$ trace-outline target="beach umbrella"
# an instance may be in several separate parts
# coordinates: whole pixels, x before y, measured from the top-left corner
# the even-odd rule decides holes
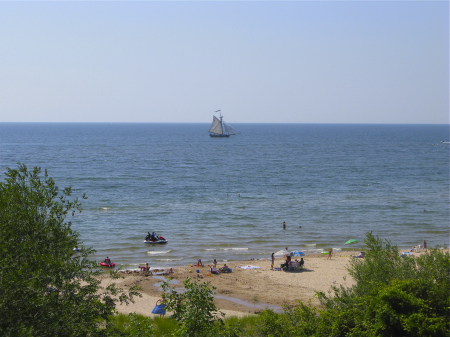
[[[287,252],[286,250],[279,250],[281,251],[277,251],[274,255],[275,256],[283,256],[288,253]]]
[[[296,257],[299,256],[305,256],[305,254],[301,251],[295,250],[297,251],[293,251],[292,254],[292,256]]]
[[[349,240],[344,244],[346,245],[353,244],[358,242],[359,241],[355,239],[351,239]]]

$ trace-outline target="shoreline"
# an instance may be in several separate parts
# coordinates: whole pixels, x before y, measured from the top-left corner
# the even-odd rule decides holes
[[[92,257],[99,263],[104,260],[106,256],[110,257],[112,261],[116,263],[116,268],[121,268],[121,270],[139,270],[139,266],[144,266],[147,262],[150,267],[160,269],[189,267],[189,264],[196,264],[197,258],[201,258],[203,262],[208,264],[212,263],[213,258],[217,258],[218,264],[238,262],[252,261],[261,261],[268,260],[271,253],[263,254],[251,254],[244,256],[236,256],[225,258],[221,256],[222,251],[217,251],[217,254],[209,256],[200,255],[178,261],[171,261],[171,259],[164,259],[162,253],[160,259],[154,260],[153,254],[148,257],[137,257],[132,260],[134,261],[122,262],[121,263],[120,252],[114,254],[108,253],[101,256],[96,255]],[[333,248],[333,254],[342,254],[357,255],[364,248],[360,247],[356,247],[353,249],[345,247],[344,249],[338,248]],[[297,250],[301,251],[305,254],[304,258],[307,257],[321,255],[323,251],[325,253],[329,250],[316,249],[316,251],[311,251],[293,248],[288,251]],[[399,251],[407,251],[407,248],[399,248]],[[274,250],[270,252],[276,253],[282,250]]]
[[[301,271],[288,272],[270,270],[270,259],[226,262],[226,265],[233,269],[231,273],[207,276],[211,272],[207,263],[203,267],[189,266],[173,267],[173,273],[165,276],[179,283],[172,286],[179,289],[183,286],[182,282],[188,277],[204,282],[206,281],[216,288],[215,292],[217,296],[214,301],[217,307],[228,316],[241,316],[255,313],[263,310],[268,307],[278,311],[285,305],[290,306],[297,305],[299,300],[306,304],[310,299],[312,305],[316,306],[320,304],[314,296],[316,291],[327,292],[332,285],[350,287],[354,281],[349,277],[346,267],[352,255],[347,252],[336,252],[330,261],[326,259],[328,255],[320,254],[311,254],[304,256],[305,264]],[[118,311],[125,314],[133,312],[152,317],[151,311],[163,292],[154,284],[162,282],[160,277],[146,276],[144,272],[132,272],[128,275],[123,271],[124,279],[117,280],[118,286],[126,289],[133,285],[141,285],[143,297],[136,299],[134,304],[116,306]],[[284,261],[284,257],[276,257],[274,266],[279,267]],[[253,269],[242,269],[238,266],[251,266],[260,267]],[[224,263],[219,263],[217,267],[222,267]]]
[[[349,262],[357,252],[346,252],[333,253],[331,260],[327,259],[328,255],[322,254],[312,254],[304,256],[305,264],[302,270],[293,272],[277,271],[270,270],[270,259],[259,260],[226,262],[227,266],[231,268],[233,272],[207,276],[211,272],[208,263],[202,267],[192,266],[173,267],[173,273],[162,277],[170,277],[173,281],[172,287],[179,289],[183,287],[183,281],[188,277],[204,282],[208,282],[215,288],[215,305],[228,316],[240,316],[251,315],[268,308],[281,312],[283,306],[294,306],[300,301],[306,304],[310,302],[312,306],[320,306],[319,300],[314,296],[316,292],[328,293],[332,286],[338,286],[351,287],[355,282],[349,275],[347,268]],[[142,287],[142,298],[135,298],[135,302],[128,305],[118,305],[117,309],[119,313],[127,314],[133,312],[152,317],[151,312],[162,292],[157,284],[162,282],[161,275],[146,276],[144,272],[134,272],[126,273],[122,271],[124,278],[115,281],[119,287],[126,289],[133,285],[138,285]],[[285,258],[279,256],[275,261],[275,267],[279,267]],[[260,268],[250,269],[243,269],[238,266],[254,266]],[[108,281],[109,276],[103,274],[102,283]],[[411,253],[415,256],[419,256],[425,252]],[[217,267],[222,267],[224,263],[219,263]]]

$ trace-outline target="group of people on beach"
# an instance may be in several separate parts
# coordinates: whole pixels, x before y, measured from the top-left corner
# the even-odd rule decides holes
[[[288,253],[284,255],[285,261],[282,265],[281,263],[280,269],[285,270],[289,270],[289,266],[290,267],[292,262],[298,262],[299,267],[303,267],[305,261],[302,257],[299,262],[298,260],[292,261],[292,259],[293,253]],[[273,270],[274,270],[275,258],[275,253],[272,253],[270,260],[271,264],[270,269]],[[286,246],[286,251],[288,250]]]
[[[420,252],[421,247],[420,244],[416,246],[414,246],[411,250],[411,252]],[[422,248],[426,251],[427,249],[427,244],[425,240],[424,240]]]
[[[214,259],[212,265],[209,265],[211,274],[227,273],[232,271],[231,270],[226,264],[226,262],[222,268],[217,269],[217,261],[218,260]],[[204,267],[204,265],[202,262],[201,258],[200,257],[197,261],[197,266],[200,267]],[[191,267],[193,266],[191,263]]]
[[[209,269],[211,269],[211,273],[216,274],[223,273],[227,273],[231,271],[231,270],[224,262],[224,266],[220,268],[217,270],[216,264],[212,264],[214,265]]]

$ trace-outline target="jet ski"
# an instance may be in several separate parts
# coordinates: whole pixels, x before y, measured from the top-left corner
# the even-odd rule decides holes
[[[103,261],[101,263],[100,261],[100,266],[112,268],[115,267],[115,263],[110,261],[109,262]]]
[[[145,238],[144,243],[155,244],[163,244],[169,242],[166,239],[161,236],[155,236],[154,238],[148,237]]]

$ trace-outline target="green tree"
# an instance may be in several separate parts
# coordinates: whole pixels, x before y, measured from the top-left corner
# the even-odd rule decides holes
[[[234,334],[234,332],[228,331],[222,331],[223,335],[219,331],[224,314],[218,310],[213,301],[214,286],[212,290],[208,282],[202,283],[193,281],[188,277],[184,282],[185,289],[181,292],[178,292],[169,286],[169,282],[164,282],[162,286],[163,290],[163,298],[168,310],[173,312],[173,317],[179,324],[179,328],[175,335],[192,337],[205,336],[214,336]]]
[[[327,296],[322,293],[318,294],[326,310],[321,310],[317,331],[324,336],[448,336],[450,332],[450,324],[448,318],[450,314],[450,254],[442,249],[431,249],[426,253],[418,257],[401,257],[397,247],[392,245],[388,240],[382,240],[368,232],[365,241],[365,259],[352,259],[349,268],[349,273],[356,280],[356,284],[351,288],[333,287],[332,296]]]
[[[52,178],[45,172],[43,178],[39,167],[29,171],[25,165],[19,164],[18,169],[7,169],[5,181],[0,183],[0,336],[81,336],[92,335],[95,331],[100,318],[107,319],[115,311],[115,304],[118,300],[126,302],[138,293],[133,288],[127,295],[112,284],[102,290],[99,280],[94,277],[100,273],[94,261],[89,260],[89,256],[95,251],[84,247],[80,253],[73,254],[72,248],[80,245],[78,234],[71,229],[71,222],[65,222],[66,215],[81,211],[81,203],[76,199],[71,199],[71,188],[59,190]]]

